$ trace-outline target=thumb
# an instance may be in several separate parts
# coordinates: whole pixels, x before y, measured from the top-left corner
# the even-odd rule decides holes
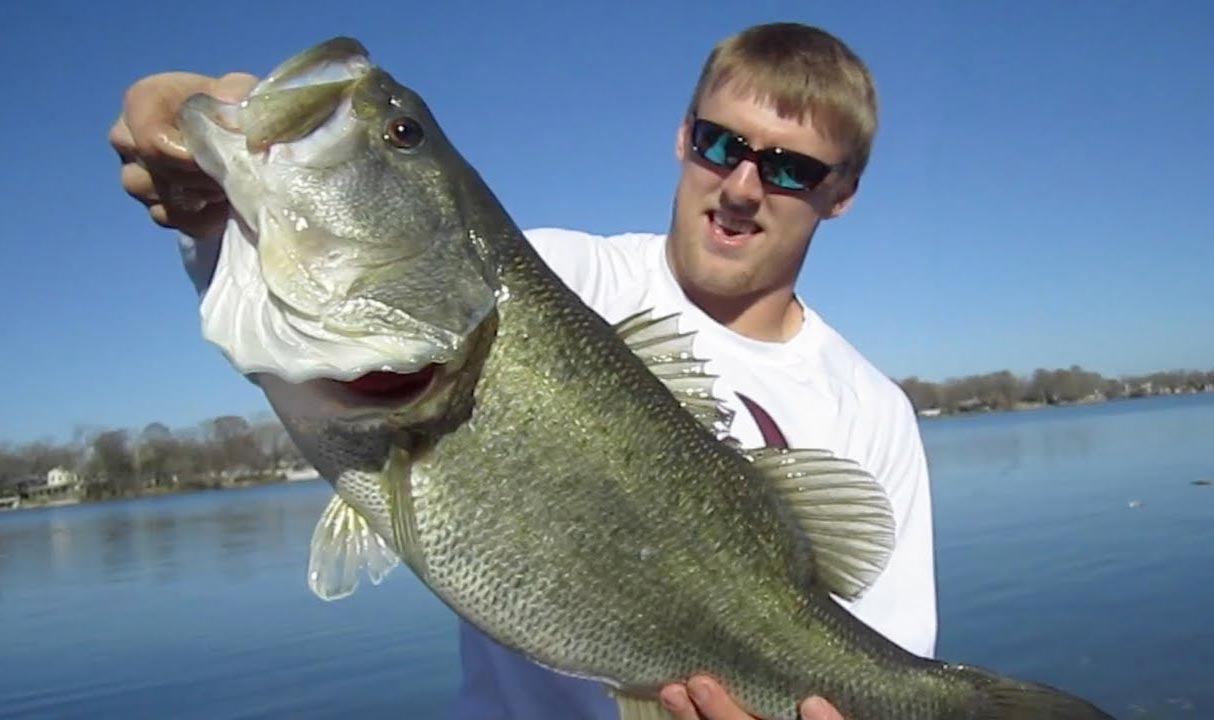
[[[259,79],[255,76],[247,73],[233,72],[224,75],[216,80],[210,94],[220,100],[227,102],[236,102],[242,100],[257,83]]]
[[[802,703],[800,707],[800,715],[802,720],[844,720],[843,716],[828,702],[820,697],[811,697]]]

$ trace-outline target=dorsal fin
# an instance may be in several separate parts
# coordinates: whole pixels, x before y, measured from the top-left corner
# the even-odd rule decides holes
[[[832,592],[846,599],[856,599],[866,590],[886,566],[894,545],[895,523],[891,505],[883,488],[858,464],[824,450],[763,448],[743,451],[766,478],[799,529],[809,538],[814,558],[816,579]]]
[[[727,431],[734,413],[713,395],[713,384],[716,378],[703,371],[706,361],[694,356],[692,350],[693,332],[679,333],[677,314],[655,318],[651,309],[630,316],[615,325],[618,336],[647,366],[654,375],[666,386],[685,409],[702,424],[719,435]]]

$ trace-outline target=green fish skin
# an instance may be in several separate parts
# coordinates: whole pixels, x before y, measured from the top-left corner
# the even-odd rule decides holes
[[[748,451],[718,439],[701,366],[669,323],[641,316],[613,328],[590,310],[546,267],[478,174],[448,141],[421,97],[369,62],[358,42],[338,38],[293,57],[237,105],[198,95],[183,106],[180,119],[187,142],[205,170],[222,182],[241,221],[256,238],[256,257],[277,330],[302,358],[316,347],[337,348],[321,361],[255,362],[225,347],[238,370],[254,376],[303,453],[337,492],[314,534],[308,582],[324,598],[349,594],[363,572],[376,582],[400,560],[451,608],[499,642],[556,671],[601,681],[618,700],[623,720],[668,717],[656,702],[658,688],[703,672],[719,678],[743,707],[760,718],[792,720],[803,698],[821,695],[850,720],[1080,720],[1111,717],[1089,703],[1046,686],[909,654],[856,620],[831,595],[858,596],[882,568],[894,535],[886,498],[864,469],[824,451]]]

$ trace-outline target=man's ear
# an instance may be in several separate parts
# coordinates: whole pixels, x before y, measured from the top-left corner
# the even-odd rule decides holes
[[[827,213],[823,217],[823,219],[830,219],[843,215],[850,207],[859,187],[859,177],[843,185],[836,192],[835,198]]]
[[[687,117],[684,117],[679,124],[676,132],[674,152],[676,158],[680,163],[684,160],[688,145],[689,121]]]

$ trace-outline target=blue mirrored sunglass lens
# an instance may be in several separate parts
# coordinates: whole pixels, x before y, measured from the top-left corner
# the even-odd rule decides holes
[[[729,141],[727,134],[719,132],[715,138],[705,138],[711,141],[707,145],[702,145],[703,149],[703,157],[709,161],[719,165],[724,165],[728,163],[728,159],[727,145]]]
[[[806,188],[806,184],[797,178],[794,171],[786,164],[781,164],[770,168],[765,174],[764,179],[773,184],[781,188],[797,190]]]

